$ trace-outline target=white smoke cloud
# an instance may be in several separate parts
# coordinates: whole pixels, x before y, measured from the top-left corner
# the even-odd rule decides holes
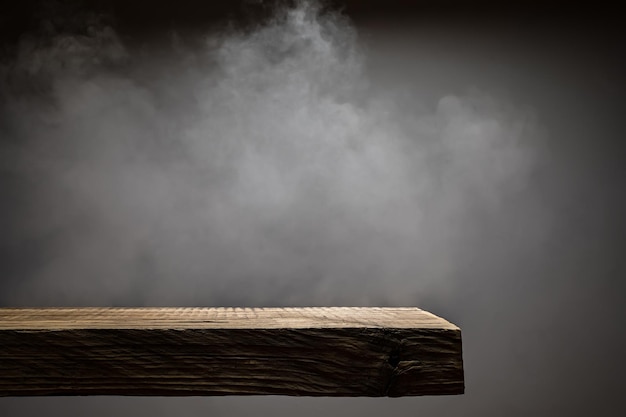
[[[2,297],[5,304],[136,304],[165,305],[261,304],[310,305],[347,304],[417,304],[422,294],[446,286],[470,219],[505,209],[507,198],[523,189],[535,161],[526,141],[538,132],[529,115],[476,91],[465,96],[447,95],[434,104],[376,93],[366,71],[367,57],[355,30],[345,18],[308,2],[278,12],[272,19],[256,29],[209,35],[200,48],[176,35],[170,45],[132,49],[110,27],[95,23],[80,35],[58,31],[46,40],[23,40],[15,61],[3,67],[3,133],[2,165],[21,182],[27,202],[21,220],[10,233],[16,245],[39,242],[38,262],[14,280],[13,292]]]

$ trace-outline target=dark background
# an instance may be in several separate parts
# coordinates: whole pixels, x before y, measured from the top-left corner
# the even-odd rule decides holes
[[[624,185],[624,106],[626,58],[622,39],[625,31],[615,11],[595,5],[589,9],[528,3],[378,1],[324,2],[331,9],[337,9],[352,22],[367,53],[365,69],[374,87],[434,101],[447,94],[461,95],[474,86],[493,97],[531,110],[542,133],[530,145],[538,157],[523,190],[495,209],[455,218],[465,223],[452,251],[454,265],[443,286],[410,281],[386,283],[384,294],[375,292],[381,287],[373,283],[370,290],[328,282],[326,292],[307,298],[308,283],[301,281],[278,287],[270,280],[250,284],[244,279],[227,286],[222,281],[210,305],[417,305],[453,321],[463,329],[466,375],[465,396],[391,399],[307,399],[275,397],[183,398],[0,398],[1,416],[70,415],[303,415],[365,415],[572,416],[623,414],[624,376],[626,369],[620,357],[626,348],[624,293],[626,235]],[[212,2],[179,0],[146,2],[132,1],[56,2],[51,12],[45,2],[15,2],[0,9],[3,62],[9,67],[15,58],[15,46],[26,34],[41,33],[41,16],[61,16],[88,11],[102,13],[127,45],[140,45],[175,31],[189,37],[234,25],[250,29],[271,14],[271,8],[260,2]],[[192,296],[142,298],[133,291],[104,300],[85,291],[84,296],[40,295],[36,280],[24,284],[31,263],[41,256],[45,238],[20,239],[33,213],[44,217],[49,209],[33,197],[33,179],[9,169],[11,153],[5,149],[0,170],[0,226],[5,232],[0,237],[0,305],[203,305]],[[12,115],[3,104],[1,141],[12,144],[22,138],[9,134]],[[414,302],[406,303],[406,290],[415,292]],[[22,288],[33,288],[32,298]],[[540,231],[532,226],[536,215]]]

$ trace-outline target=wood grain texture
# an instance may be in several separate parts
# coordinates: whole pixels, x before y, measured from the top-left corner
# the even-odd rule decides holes
[[[363,396],[400,396],[462,394],[464,389],[461,336],[459,328],[443,319],[417,308],[284,308],[244,309],[222,308],[57,308],[23,309],[0,309],[0,396],[69,395],[157,395],[161,396],[226,395]]]

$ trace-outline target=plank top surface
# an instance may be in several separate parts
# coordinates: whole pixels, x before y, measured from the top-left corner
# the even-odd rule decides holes
[[[0,330],[114,329],[266,329],[289,328],[299,329],[332,328],[389,328],[458,330],[457,326],[431,313],[415,307],[395,308],[345,307],[267,308],[173,308],[169,307],[155,308],[109,308],[90,307],[86,308],[0,308]]]

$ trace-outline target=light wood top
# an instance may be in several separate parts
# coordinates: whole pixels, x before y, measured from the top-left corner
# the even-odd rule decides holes
[[[322,307],[288,308],[176,308],[169,307],[153,308],[116,308],[84,307],[82,308],[0,308],[0,330],[51,330],[74,329],[144,329],[148,328],[161,329],[222,329],[331,328],[413,328],[458,330],[457,326],[429,312],[414,307],[394,308],[364,307]]]

